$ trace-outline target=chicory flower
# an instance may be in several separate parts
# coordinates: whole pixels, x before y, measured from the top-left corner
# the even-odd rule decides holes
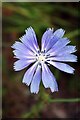
[[[50,70],[48,66],[49,65],[51,65],[60,70],[68,73],[73,74],[75,69],[68,65],[62,62],[76,62],[77,60],[77,56],[72,54],[73,53],[76,51],[76,47],[71,45],[67,45],[71,42],[70,41],[68,38],[64,37],[63,37],[65,32],[63,29],[59,29],[55,31],[54,30],[50,28],[46,30],[42,37],[41,46],[41,50],[39,47],[37,41],[36,35],[32,27],[30,27],[25,30],[26,34],[24,35],[20,38],[20,42],[16,41],[11,47],[14,49],[13,52],[15,56],[18,60],[14,63],[14,69],[15,71],[19,71],[29,66],[31,67],[25,72],[22,82],[29,86],[30,84],[30,89],[31,93],[35,93],[37,94],[39,90],[39,86],[42,78],[42,82],[45,88],[50,88],[52,92],[57,91],[58,91],[58,86],[56,80],[56,79],[53,74]]]

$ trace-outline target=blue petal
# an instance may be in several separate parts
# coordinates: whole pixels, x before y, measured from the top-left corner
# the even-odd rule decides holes
[[[27,47],[22,43],[17,41],[11,46],[13,49],[16,49],[20,51],[27,51]]]
[[[27,60],[23,59],[21,60],[17,60],[14,64],[14,69],[15,71],[19,71],[25,68],[29,65],[35,61],[33,60]]]
[[[54,32],[54,37],[57,36],[57,38],[62,38],[65,32],[62,28],[59,29]]]
[[[46,54],[54,55],[54,53],[58,51],[64,47],[69,43],[71,42],[66,38],[62,38],[58,40],[54,45]]]
[[[23,52],[18,50],[14,50],[13,52],[15,56],[15,58],[22,59],[35,59],[36,61],[34,53],[32,54],[31,55],[29,51],[28,53],[28,51],[23,53]]]
[[[35,74],[36,68],[38,63],[37,62],[35,63],[28,69],[24,75],[23,80],[22,82],[29,86],[33,78],[34,72]]]
[[[41,47],[42,45],[41,51],[44,51],[47,44],[50,40],[53,34],[53,29],[49,28],[49,30],[48,28],[44,34],[43,34],[42,38],[42,42]]]
[[[26,36],[27,34],[30,38],[31,39],[28,38],[29,41],[30,39],[30,42],[32,42],[35,48],[38,49],[39,48],[38,45],[36,35],[32,27],[28,27],[30,28],[26,28],[28,29],[24,31],[26,31]],[[34,41],[31,41],[32,40]]]
[[[71,46],[69,45],[64,47],[59,51],[54,54],[59,56],[68,54],[73,53],[77,51],[76,48],[76,46]]]
[[[77,56],[71,54],[67,54],[67,55],[58,56],[54,57],[54,56],[47,59],[48,60],[60,61],[71,62],[77,62]]]
[[[59,29],[57,30],[53,33],[53,37],[52,35],[51,37],[47,44],[46,45],[45,50],[46,52],[53,47],[54,44],[61,38],[62,38],[65,32],[63,29]]]
[[[47,62],[60,70],[68,73],[73,74],[75,69],[68,65],[64,63],[56,62],[51,61],[47,61]]]
[[[31,89],[31,93],[36,93],[37,94],[39,90],[39,87],[41,79],[41,66],[39,64],[38,66],[32,80],[30,88]]]
[[[34,31],[32,27],[28,27],[30,28],[26,28],[28,29],[24,31],[26,31],[26,34],[19,39],[30,49],[35,53],[37,53],[37,52],[39,49],[37,42],[37,39]]]
[[[58,86],[55,78],[51,72],[48,67],[45,63],[42,63],[42,81],[45,88],[50,88],[52,92],[57,91],[58,91]]]
[[[33,53],[30,49],[26,48],[28,47],[23,44],[23,43],[16,41],[11,47],[14,49],[21,51],[20,52],[25,54],[26,53],[32,55],[33,55]]]

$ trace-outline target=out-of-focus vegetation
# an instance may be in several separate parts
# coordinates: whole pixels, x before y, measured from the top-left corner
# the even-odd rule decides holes
[[[79,3],[32,3],[22,2],[17,3],[13,2],[15,3],[3,3],[2,8],[3,6],[2,13],[2,23],[3,31],[2,35],[3,39],[2,38],[3,50],[3,56],[2,60],[3,66],[2,64],[3,70],[3,118],[7,117],[16,118],[68,118],[73,118],[80,117],[80,107],[79,109],[80,101],[79,97],[80,85],[80,57],[79,38],[80,34],[79,23]],[[50,27],[55,29],[62,28],[67,31],[66,32],[65,36],[69,38],[71,40],[71,44],[76,45],[77,47],[77,52],[75,53],[78,57],[78,62],[76,63],[70,63],[70,65],[74,67],[76,70],[74,75],[72,75],[65,73],[53,68],[54,67],[50,67],[56,78],[59,86],[59,92],[51,93],[50,89],[45,89],[41,82],[39,94],[35,95],[30,93],[29,87],[25,86],[27,85],[22,84],[22,78],[26,69],[19,72],[14,72],[13,68],[13,64],[15,60],[13,57],[11,46],[15,41],[16,40],[17,40],[24,34],[24,30],[30,26],[32,26],[36,32],[39,44],[40,44],[41,40],[41,37],[45,30]]]

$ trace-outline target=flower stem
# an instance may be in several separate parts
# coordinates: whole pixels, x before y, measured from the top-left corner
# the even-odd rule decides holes
[[[55,99],[49,99],[49,102],[67,102],[65,103],[70,102],[80,102],[80,98],[59,98]]]

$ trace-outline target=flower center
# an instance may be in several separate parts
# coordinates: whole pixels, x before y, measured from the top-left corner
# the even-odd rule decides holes
[[[41,54],[38,56],[38,61],[41,62],[41,61],[45,61],[45,56]]]

